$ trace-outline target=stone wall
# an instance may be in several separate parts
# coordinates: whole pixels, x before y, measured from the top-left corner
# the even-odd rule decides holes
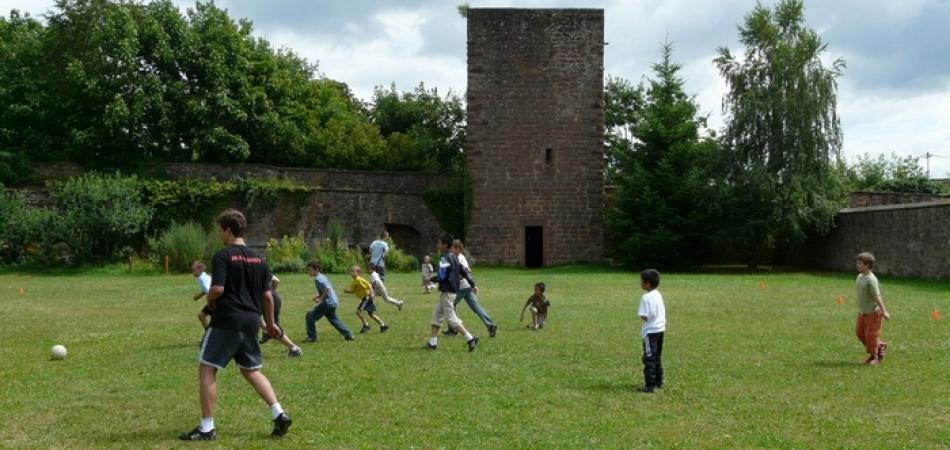
[[[929,194],[903,193],[856,192],[849,195],[849,207],[854,208],[900,204],[905,204],[938,201],[945,199],[950,199],[950,196]]]
[[[354,244],[366,247],[384,229],[389,230],[396,244],[411,254],[418,256],[433,252],[435,241],[442,230],[423,199],[423,194],[428,188],[448,187],[461,182],[456,177],[407,173],[305,169],[242,164],[232,165],[187,163],[176,163],[160,166],[157,171],[173,179],[227,180],[239,177],[265,179],[285,178],[313,189],[308,193],[285,193],[270,201],[258,201],[251,205],[243,205],[235,201],[231,206],[243,210],[249,218],[248,243],[254,246],[262,246],[270,238],[295,235],[301,231],[308,240],[324,237],[329,221],[335,219],[342,221],[347,236]],[[40,179],[64,178],[81,174],[83,170],[74,164],[59,163],[55,164],[34,164],[34,171]],[[46,195],[34,188],[26,188],[33,203],[42,203],[38,198]]]
[[[505,264],[526,264],[526,227],[543,227],[543,264],[601,260],[603,252],[603,131],[603,76],[604,12],[596,9],[511,9],[471,8],[468,13],[467,161],[472,183],[473,204],[471,219],[467,229],[468,249],[481,261]]]
[[[950,199],[934,202],[844,209],[836,216],[834,229],[826,236],[809,240],[791,262],[807,267],[813,267],[841,271],[854,271],[854,255],[864,251],[871,251],[878,261],[874,272],[884,275],[938,279],[950,279]]]

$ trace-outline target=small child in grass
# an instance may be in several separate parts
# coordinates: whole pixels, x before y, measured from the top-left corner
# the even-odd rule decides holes
[[[878,278],[871,272],[875,261],[873,254],[865,252],[856,255],[856,268],[859,274],[856,279],[858,315],[856,325],[856,334],[859,340],[864,344],[868,357],[863,363],[867,365],[878,365],[883,359],[888,345],[880,339],[882,323],[882,318],[889,320],[890,316],[882,300]]]
[[[370,330],[370,326],[365,318],[364,313],[377,322],[380,326],[380,332],[383,333],[387,331],[389,326],[385,324],[379,316],[375,314],[376,310],[372,286],[369,282],[360,276],[360,267],[354,264],[350,269],[349,273],[352,278],[351,284],[343,292],[355,294],[360,300],[356,313],[362,324],[360,333],[364,333]]]
[[[434,270],[431,261],[430,256],[426,255],[423,259],[421,266],[422,284],[424,293],[427,294],[431,292],[433,286],[432,279],[433,272]]]
[[[401,312],[404,302],[389,295],[388,290],[378,272],[375,265],[370,264],[369,267],[371,274],[370,280],[374,293],[380,297],[385,301],[396,306]]]
[[[193,300],[197,301],[208,294],[211,286],[211,276],[205,272],[207,266],[201,261],[194,261],[191,266],[192,275],[197,279],[200,291],[193,295]],[[212,313],[210,306],[206,304],[198,314],[198,319],[205,331],[208,327],[208,318]]]
[[[646,292],[641,298],[638,313],[643,322],[641,337],[643,345],[643,357],[645,385],[639,388],[639,392],[652,393],[657,389],[663,387],[663,369],[661,360],[666,321],[666,315],[663,297],[657,289],[660,283],[660,273],[653,269],[647,269],[640,273],[641,287]]]
[[[532,324],[527,326],[534,330],[538,330],[543,328],[545,322],[550,301],[544,294],[546,288],[543,282],[535,283],[534,290],[534,294],[525,302],[518,322],[523,322],[525,310],[530,306],[532,317]]]

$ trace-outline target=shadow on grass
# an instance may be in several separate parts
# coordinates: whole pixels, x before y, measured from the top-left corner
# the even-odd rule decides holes
[[[156,446],[173,447],[183,443],[178,437],[182,433],[190,430],[189,425],[184,422],[180,429],[133,429],[123,428],[121,432],[100,435],[98,441],[106,447],[114,446],[119,443],[126,444],[142,443],[141,447],[152,447]],[[239,442],[267,442],[271,440],[270,429],[262,429],[258,431],[242,430],[228,430],[217,438],[220,446],[220,439],[235,440]]]
[[[852,368],[856,367],[861,366],[862,363],[848,360],[821,360],[819,361],[814,361],[807,365],[810,365],[819,368],[827,369],[848,368]]]

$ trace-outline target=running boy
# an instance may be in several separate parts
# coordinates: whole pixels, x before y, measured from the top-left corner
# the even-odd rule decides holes
[[[543,282],[535,283],[534,290],[534,294],[525,302],[518,322],[522,322],[524,318],[524,311],[530,306],[532,317],[532,324],[528,326],[536,331],[543,328],[547,314],[547,310],[550,304],[549,300],[544,294],[546,288]]]
[[[471,278],[472,270],[463,252],[463,245],[460,240],[456,239],[452,241],[451,252],[458,260],[463,272],[467,276],[460,278],[459,287],[454,303],[457,312],[457,306],[463,299],[471,310],[476,314],[486,327],[490,337],[495,337],[497,332],[498,326],[493,322],[491,318],[479,302],[477,297],[478,289],[468,283]],[[451,336],[457,334],[454,330],[450,328],[442,333]]]
[[[856,268],[859,273],[856,280],[857,292],[857,304],[859,312],[856,324],[856,334],[858,338],[864,345],[869,356],[863,363],[867,365],[878,365],[883,360],[887,346],[885,342],[880,340],[882,318],[889,320],[890,316],[882,300],[878,278],[871,272],[875,261],[873,254],[865,252],[856,255]]]
[[[302,350],[287,336],[284,330],[280,325],[279,317],[282,306],[282,300],[277,292],[277,288],[280,282],[277,276],[272,275],[271,282],[271,290],[274,301],[274,322],[280,329],[279,341],[288,349],[288,357],[298,357],[303,354]],[[266,332],[266,324],[264,324],[262,319],[262,325],[264,329],[263,335],[260,341],[261,345],[267,342],[272,338]]]
[[[371,280],[370,280],[374,293],[380,297],[385,301],[396,306],[401,312],[404,302],[389,295],[388,290],[373,264],[369,264],[369,269],[371,273]]]
[[[369,282],[360,276],[360,267],[354,264],[350,269],[349,273],[352,278],[351,284],[343,292],[355,294],[360,301],[355,313],[362,323],[360,331],[361,334],[370,330],[370,326],[365,318],[364,313],[366,314],[380,325],[380,332],[383,333],[387,331],[389,327],[375,313],[376,309],[374,301],[373,289]]]
[[[643,322],[641,337],[643,345],[643,357],[645,385],[637,389],[641,392],[653,393],[655,389],[663,387],[663,369],[661,360],[666,320],[665,305],[661,294],[657,289],[660,283],[660,273],[653,269],[647,269],[640,273],[641,287],[646,292],[641,298],[638,313]]]
[[[193,295],[193,300],[196,301],[207,295],[211,287],[211,276],[205,272],[206,270],[206,265],[201,261],[194,261],[191,267],[193,276],[196,277],[198,282],[200,291]],[[213,313],[207,303],[198,314],[198,319],[205,331],[208,327],[208,322],[207,317]]]
[[[456,332],[462,334],[465,338],[469,351],[474,351],[480,339],[467,331],[456,314],[454,302],[460,285],[460,279],[465,278],[471,287],[475,289],[475,283],[467,272],[463,270],[457,258],[450,250],[453,239],[451,235],[442,234],[437,243],[438,249],[442,254],[439,264],[438,273],[438,280],[440,295],[439,301],[434,310],[431,322],[430,336],[426,348],[433,350],[437,350],[438,335],[443,321],[447,322]]]
[[[336,316],[336,310],[339,304],[337,296],[330,281],[325,275],[321,273],[321,263],[317,261],[312,261],[308,263],[307,270],[309,275],[314,278],[317,294],[312,300],[317,304],[313,309],[306,314],[305,322],[306,330],[308,336],[304,342],[312,343],[317,341],[316,321],[325,316],[331,324],[348,342],[354,339],[353,335],[343,322]]]

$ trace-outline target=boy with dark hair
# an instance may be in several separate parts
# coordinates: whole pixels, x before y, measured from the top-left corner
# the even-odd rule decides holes
[[[475,282],[467,272],[463,270],[456,256],[450,251],[453,239],[451,235],[442,234],[437,242],[438,250],[442,253],[437,272],[440,297],[432,315],[430,337],[426,348],[433,350],[437,349],[438,335],[443,321],[447,322],[456,332],[464,336],[470,352],[475,350],[479,339],[467,331],[456,314],[454,302],[460,285],[460,279],[465,278],[471,287],[475,289]]]
[[[661,294],[657,289],[660,283],[660,273],[653,269],[647,269],[640,273],[641,287],[646,292],[641,298],[638,313],[643,322],[641,337],[643,345],[643,357],[645,385],[637,389],[641,392],[653,393],[655,389],[663,387],[663,369],[661,360],[666,320],[665,305]]]
[[[856,334],[858,338],[864,345],[869,356],[863,363],[867,365],[878,365],[884,359],[887,344],[880,340],[882,318],[889,320],[890,316],[883,302],[877,277],[873,274],[872,270],[875,260],[873,254],[866,252],[856,255],[856,268],[859,273],[856,279],[858,315],[856,325]]]
[[[525,311],[530,304],[532,316],[532,324],[528,326],[534,330],[542,329],[547,315],[547,310],[550,304],[550,300],[544,295],[546,288],[543,282],[535,283],[534,290],[534,294],[528,299],[524,305],[520,315],[519,322],[523,321]]]
[[[308,337],[303,341],[309,343],[316,342],[318,338],[316,327],[316,322],[321,318],[325,316],[334,328],[348,341],[354,340],[353,335],[343,322],[339,319],[336,313],[339,304],[337,296],[330,281],[325,275],[321,273],[322,267],[320,262],[316,261],[312,261],[308,263],[307,270],[309,275],[314,278],[317,294],[312,300],[317,304],[313,309],[306,314],[305,322],[306,330]]]
[[[213,419],[217,394],[216,373],[234,359],[242,375],[269,407],[273,421],[272,436],[284,436],[293,422],[279,404],[270,381],[260,371],[263,362],[256,334],[263,315],[268,333],[273,337],[279,336],[280,330],[274,322],[273,303],[270,284],[271,275],[262,258],[253,250],[247,247],[243,238],[247,219],[237,210],[227,209],[217,217],[219,235],[226,246],[215,254],[213,260],[212,285],[207,298],[214,313],[209,327],[205,333],[199,353],[199,364],[200,398],[202,416],[200,424],[192,430],[181,434],[179,438],[183,440],[215,440],[216,436]]]
[[[287,348],[289,357],[297,357],[302,356],[303,352],[286,334],[280,323],[280,313],[282,306],[282,300],[276,289],[280,282],[278,277],[272,275],[271,282],[271,290],[274,302],[274,322],[280,329],[280,335],[277,339]],[[265,331],[260,341],[260,345],[268,342],[271,338],[266,332],[266,325],[262,323],[265,328]]]
[[[355,294],[360,300],[357,308],[356,313],[362,324],[360,331],[361,334],[370,330],[370,326],[364,316],[364,313],[377,322],[380,326],[380,332],[383,333],[387,331],[389,327],[382,320],[379,316],[375,314],[376,309],[374,299],[373,289],[369,282],[360,276],[360,267],[357,265],[352,265],[349,272],[352,278],[352,282],[343,292]]]

